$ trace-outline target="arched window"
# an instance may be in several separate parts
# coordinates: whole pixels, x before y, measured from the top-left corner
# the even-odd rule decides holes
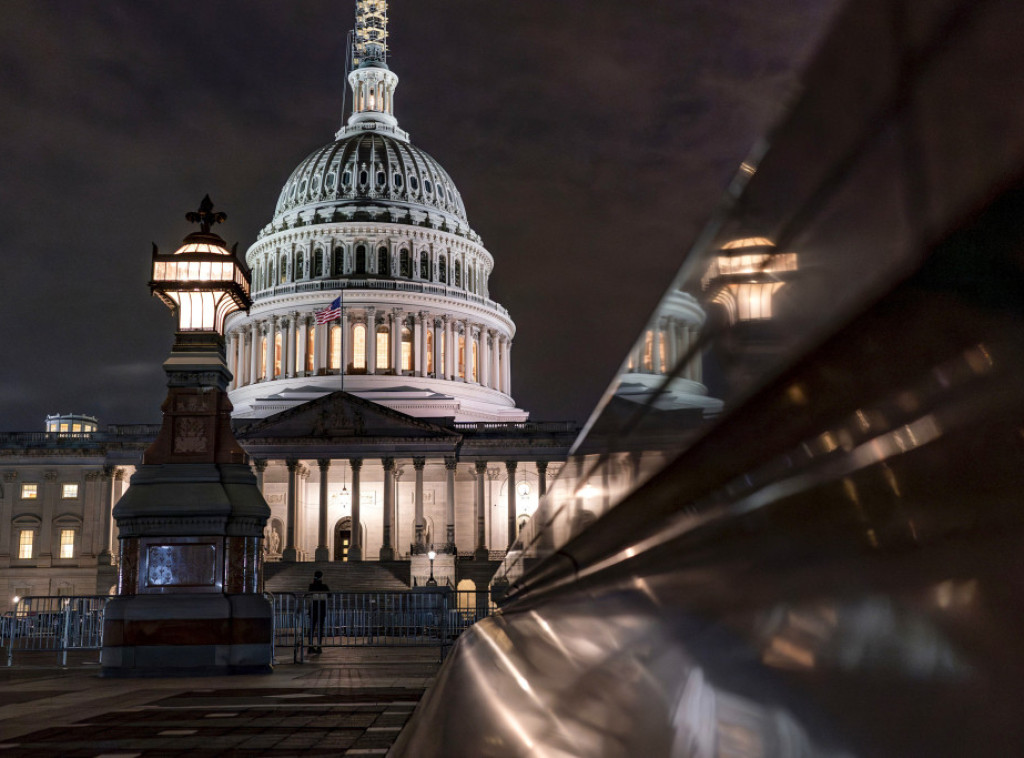
[[[413,335],[411,330],[407,328],[403,328],[401,334],[401,371],[413,371]]]
[[[439,280],[443,283],[447,283],[447,278],[446,259],[443,255],[439,259]]]
[[[287,280],[287,258],[286,254],[282,254],[280,258],[279,273],[279,283],[284,284]]]
[[[298,280],[305,278],[305,253],[299,253],[296,260],[296,270],[295,279]]]
[[[333,275],[340,278],[344,273],[344,250],[341,246],[337,246],[334,250],[332,266],[333,268]]]
[[[275,266],[273,261],[271,261],[268,266],[267,275],[267,285],[268,287],[272,286],[275,280]]]
[[[366,256],[366,247],[363,245],[359,245],[356,249],[355,271],[359,274],[365,274],[367,269]]]
[[[363,324],[356,324],[353,328],[353,370],[358,371],[366,371],[366,326]]]
[[[454,265],[454,285],[458,287],[462,286],[462,277],[461,262],[457,260]]]
[[[411,278],[412,274],[411,267],[411,260],[408,250],[403,249],[400,253],[400,274],[402,277]]]
[[[381,370],[387,370],[390,366],[390,334],[389,329],[385,326],[381,326],[377,328],[376,337],[376,369]]]
[[[323,250],[318,248],[315,252],[314,257],[314,269],[313,273],[315,277],[321,277],[325,275],[324,266],[324,254]]]
[[[433,334],[432,330],[428,328],[426,335],[426,348],[427,352],[426,357],[426,370],[429,375],[434,372],[433,360]]]
[[[378,275],[390,275],[390,271],[388,251],[386,247],[382,246],[378,248],[377,257],[377,271]]]
[[[429,257],[427,251],[420,252],[420,279],[425,280],[429,280]]]
[[[330,347],[329,356],[329,368],[332,370],[338,370],[341,366],[341,326],[335,323],[330,326],[329,343]]]

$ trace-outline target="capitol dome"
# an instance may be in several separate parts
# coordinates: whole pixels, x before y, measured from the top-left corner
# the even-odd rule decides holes
[[[385,209],[439,214],[454,229],[468,227],[463,201],[451,178],[438,162],[422,150],[399,138],[358,130],[312,152],[292,173],[282,190],[275,211],[275,221],[285,217],[290,211],[327,209],[329,213],[364,210],[370,204]]]
[[[394,116],[394,95],[399,79],[384,63],[385,47],[368,38],[349,76],[354,110],[334,139],[305,158],[285,181],[272,218],[245,255],[252,274],[253,305],[249,313],[234,313],[227,322],[228,360],[234,378],[229,392],[236,418],[262,418],[341,389],[416,417],[478,422],[520,422],[529,418],[512,400],[510,356],[515,327],[506,309],[490,299],[488,282],[495,261],[469,224],[462,199],[450,176],[435,159],[412,144]]]

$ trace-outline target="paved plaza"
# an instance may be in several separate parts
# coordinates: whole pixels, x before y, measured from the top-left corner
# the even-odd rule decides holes
[[[439,668],[437,649],[392,649],[354,648],[330,650],[303,664],[279,664],[271,675],[203,678],[99,679],[96,666],[81,665],[61,670],[45,662],[0,670],[0,756],[58,756],[118,758],[184,755],[199,757],[243,755],[292,756],[385,756]]]

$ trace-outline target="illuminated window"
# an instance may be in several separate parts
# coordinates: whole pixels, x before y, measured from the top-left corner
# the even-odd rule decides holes
[[[643,358],[643,369],[647,371],[653,371],[653,335],[651,331],[645,332]]]
[[[333,370],[341,368],[341,352],[342,346],[341,339],[342,335],[340,326],[336,324],[332,324],[329,328],[330,332],[330,345],[329,368]]]
[[[60,558],[65,559],[69,559],[74,557],[74,546],[75,530],[71,529],[62,529],[60,532]]]
[[[389,333],[386,327],[380,327],[376,334],[376,369],[383,369],[385,370],[389,368],[389,350],[390,344]]]
[[[401,356],[401,367],[403,371],[413,371],[413,338],[411,330],[403,328],[402,333]]]
[[[282,372],[282,336],[280,333],[276,333],[274,339],[274,377],[280,376]]]
[[[60,432],[65,433],[69,431],[69,427],[68,423],[64,422],[63,421],[60,425],[60,429],[59,430]]]
[[[19,559],[31,559],[33,555],[33,545],[34,533],[32,530],[22,529],[19,535],[19,551],[18,555]]]
[[[66,483],[62,485],[62,491],[61,495],[62,499],[74,499],[78,497],[79,493],[79,485],[76,483]]]
[[[259,375],[261,379],[266,379],[266,365],[267,343],[266,335],[261,338],[261,357],[259,369]]]
[[[458,357],[457,375],[464,379],[466,375],[465,354],[465,337],[460,335],[458,338],[458,346],[457,359]]]
[[[472,349],[471,352],[471,372],[472,370],[471,380],[475,382],[479,382],[478,371],[478,354],[477,356],[478,348],[477,341],[473,340],[471,344]]]
[[[78,433],[82,432],[82,425],[79,423],[74,423],[72,426],[72,432],[74,433]]]
[[[441,333],[440,360],[440,365],[437,370],[439,374],[445,371],[446,362],[447,334],[444,332]]]
[[[24,483],[21,487],[21,499],[38,499],[38,484],[34,483]]]
[[[427,373],[431,373],[434,371],[433,362],[433,335],[432,330],[428,329],[426,336],[427,353],[426,358],[426,369]]]
[[[667,373],[666,347],[666,336],[664,332],[658,332],[658,343],[659,359],[662,373]]]
[[[306,361],[305,371],[312,372],[314,371],[315,336],[315,329],[310,326],[307,330]]]
[[[353,329],[353,370],[366,370],[366,326],[362,324],[357,324]]]

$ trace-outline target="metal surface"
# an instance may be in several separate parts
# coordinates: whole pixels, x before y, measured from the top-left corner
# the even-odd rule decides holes
[[[847,5],[805,76],[805,91],[785,121],[738,175],[720,215],[694,246],[540,508],[498,573],[495,587],[508,592],[502,610],[463,635],[390,755],[403,756],[673,756],[1024,756],[1024,640],[1024,382],[1024,103],[1017,92],[1024,73],[1019,4],[1001,0],[918,3],[872,0]],[[695,340],[672,342],[660,357],[658,336],[681,310],[679,292],[708,314]],[[760,316],[745,320],[733,297],[752,296]],[[722,405],[687,403],[699,390],[697,378]],[[637,392],[637,356],[653,378]]]

